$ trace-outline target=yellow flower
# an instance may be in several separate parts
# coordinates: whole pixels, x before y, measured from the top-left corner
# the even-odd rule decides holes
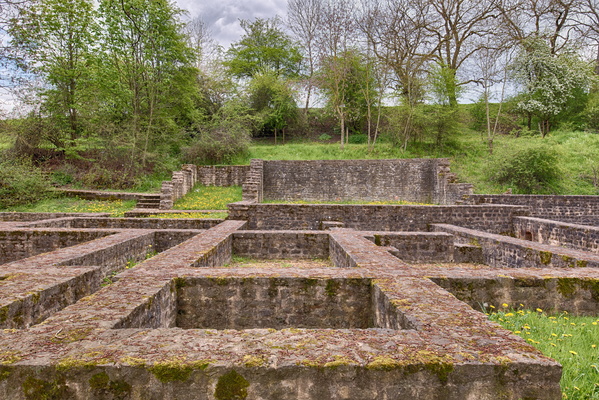
[[[507,309],[508,305],[507,303],[503,303],[502,305],[505,309],[506,307]]]
[[[570,350],[569,353],[571,353],[573,355],[577,355],[578,353],[574,351]]]
[[[514,316],[514,314],[510,312],[511,313],[507,313],[506,312],[505,317],[509,317]]]
[[[539,308],[536,308],[536,311],[540,313],[544,311],[543,310]]]

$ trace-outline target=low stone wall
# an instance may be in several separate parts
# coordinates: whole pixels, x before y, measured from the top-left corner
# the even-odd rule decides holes
[[[85,231],[55,231],[51,230],[43,231],[24,231],[15,230],[13,231],[0,231],[0,264],[2,264],[48,252],[61,248],[67,247],[89,241],[109,235],[111,232],[93,230]]]
[[[222,187],[233,186],[242,186],[247,177],[250,170],[250,165],[236,165],[234,166],[197,166],[198,178],[198,182],[206,186],[218,186]]]
[[[452,235],[445,233],[417,232],[363,232],[367,239],[380,246],[388,246],[392,247],[391,253],[403,261],[411,263],[438,262],[454,262],[454,240]]]
[[[524,304],[530,309],[541,309],[548,313],[566,312],[576,315],[598,316],[599,312],[599,293],[597,289],[599,281],[580,278],[568,277],[557,278],[551,277],[487,277],[450,277],[431,278],[437,284],[451,293],[475,309],[487,312],[491,304],[498,309],[502,303],[515,307]]]
[[[472,193],[472,185],[464,184],[457,184],[455,174],[450,173],[448,159],[394,159],[392,160],[329,160],[307,161],[276,161],[252,160],[248,180],[244,186],[244,200],[260,202],[263,198],[267,200],[320,200],[324,201],[347,200],[404,200],[414,202],[434,204],[453,204],[467,194]]]
[[[472,206],[442,206],[346,205],[320,204],[311,205],[279,204],[260,204],[248,202],[229,203],[229,219],[248,221],[247,229],[256,230],[323,230],[323,224],[332,221],[340,222],[347,228],[369,231],[428,231],[431,224],[440,223],[448,223],[495,233],[510,233],[512,229],[512,217],[528,215],[528,208],[519,206],[490,205]]]
[[[580,225],[543,219],[527,217],[516,217],[514,220],[514,232],[517,238],[557,246],[562,246],[575,249],[599,253],[599,227]]]
[[[495,204],[518,205],[530,207],[530,217],[537,217],[554,219],[571,218],[576,218],[588,216],[596,219],[599,214],[599,196],[579,196],[533,195],[489,195],[483,194],[477,195],[473,194],[464,196],[464,204]]]
[[[22,221],[26,222],[60,218],[77,217],[87,217],[92,218],[110,217],[110,213],[39,213],[17,212],[0,212],[0,221]]]
[[[56,189],[60,192],[66,196],[71,197],[77,197],[81,199],[88,200],[108,200],[112,201],[117,200],[138,200],[147,197],[155,196],[153,194],[139,193],[117,192],[113,192],[90,190],[66,189]]]
[[[191,164],[185,164],[180,171],[176,171],[172,173],[172,181],[164,181],[162,184],[160,196],[160,209],[171,209],[176,200],[182,197],[190,191],[196,183],[198,179],[198,171],[196,166]]]
[[[328,329],[364,329],[378,327],[374,325],[372,305],[372,287],[370,279],[307,279],[269,277],[248,279],[216,278],[188,278],[179,286],[176,327],[187,329],[283,329],[287,328]]]
[[[445,232],[455,236],[456,241],[482,247],[484,263],[492,267],[511,268],[539,268],[546,267],[550,268],[599,267],[599,255],[588,252],[543,244],[515,238],[488,233],[446,224],[433,225],[433,230],[440,232]]]
[[[238,256],[262,259],[315,258],[328,258],[329,254],[329,237],[328,232],[302,231],[241,231],[233,233],[233,253]]]
[[[60,219],[48,220],[37,223],[28,224],[27,227],[37,227],[72,228],[77,229],[81,228],[112,229],[191,229],[195,230],[208,229],[224,221],[220,219],[195,219],[173,218],[147,218],[143,219],[137,218],[104,218],[100,219],[92,218],[62,218]]]

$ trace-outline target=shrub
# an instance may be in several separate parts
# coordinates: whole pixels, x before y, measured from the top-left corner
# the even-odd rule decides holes
[[[183,151],[183,158],[186,163],[199,164],[217,164],[230,162],[234,157],[248,152],[251,133],[250,129],[241,124],[230,121],[223,121],[219,123],[208,124],[200,128],[199,132],[191,146],[187,148]]]
[[[348,143],[353,144],[364,144],[368,143],[368,136],[365,134],[351,134],[348,139]]]
[[[515,193],[532,194],[546,194],[553,193],[559,190],[559,183],[561,172],[558,166],[559,159],[558,154],[555,150],[545,145],[532,145],[515,149],[497,151],[494,156],[489,169],[489,179],[497,183],[511,186]]]
[[[0,208],[5,208],[35,202],[45,198],[49,197],[51,188],[44,178],[40,170],[34,167],[29,163],[19,160],[8,160],[6,161],[0,161]]]

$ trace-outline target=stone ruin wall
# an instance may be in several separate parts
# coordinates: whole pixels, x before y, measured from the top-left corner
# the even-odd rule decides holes
[[[472,192],[472,185],[455,183],[455,174],[450,173],[448,159],[395,159],[391,160],[327,160],[305,161],[273,161],[253,160],[248,181],[244,188],[244,201],[281,200],[291,201],[296,200],[332,201],[349,200],[379,201],[398,200],[431,204],[453,204],[463,196]]]
[[[455,204],[465,195],[472,194],[472,184],[456,184],[456,176],[450,172],[448,159],[338,160],[294,161],[272,161],[253,159],[249,166],[206,166],[184,165],[180,171],[173,172],[172,180],[163,182],[161,192],[160,209],[171,209],[175,201],[190,191],[197,182],[207,186],[243,186],[243,201],[258,202],[265,200],[302,200],[325,201],[348,200],[380,201],[401,200],[413,202],[439,204]]]

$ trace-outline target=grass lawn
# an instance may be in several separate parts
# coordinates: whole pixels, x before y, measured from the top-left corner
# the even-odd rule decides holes
[[[175,202],[173,209],[178,210],[227,210],[227,204],[230,203],[240,201],[242,200],[242,190],[241,186],[223,187],[196,185],[189,193]]]
[[[109,213],[115,217],[122,217],[124,213],[133,209],[136,203],[134,200],[126,201],[119,200],[113,201],[83,200],[75,198],[70,198],[63,197],[59,198],[47,199],[34,204],[28,205],[18,206],[0,210],[2,212],[54,212],[77,213]]]
[[[599,399],[599,319],[595,317],[576,317],[564,312],[558,315],[548,315],[539,309],[535,311],[521,309],[517,310],[509,309],[505,303],[499,311],[489,313],[489,318],[523,338],[546,355],[558,361],[563,367],[563,373],[561,383],[563,399],[575,399],[580,400]]]
[[[504,156],[507,151],[533,145],[544,144],[557,151],[560,161],[559,167],[561,171],[562,179],[559,187],[555,189],[554,194],[599,195],[599,134],[583,132],[561,131],[553,131],[544,139],[539,136],[516,137],[507,135],[497,136],[494,143],[494,155],[489,154],[487,143],[479,132],[465,130],[460,135],[456,135],[448,139],[442,148],[437,148],[431,143],[411,143],[405,152],[387,142],[380,142],[371,150],[366,144],[347,144],[342,151],[338,143],[294,142],[279,145],[261,143],[250,146],[249,154],[233,161],[232,164],[249,164],[250,158],[258,158],[268,160],[308,160],[331,159],[380,159],[403,158],[425,158],[442,157],[451,159],[451,171],[457,173],[460,182],[475,184],[475,193],[504,193],[510,185],[500,185],[489,181],[487,176],[492,167],[493,159]]]

